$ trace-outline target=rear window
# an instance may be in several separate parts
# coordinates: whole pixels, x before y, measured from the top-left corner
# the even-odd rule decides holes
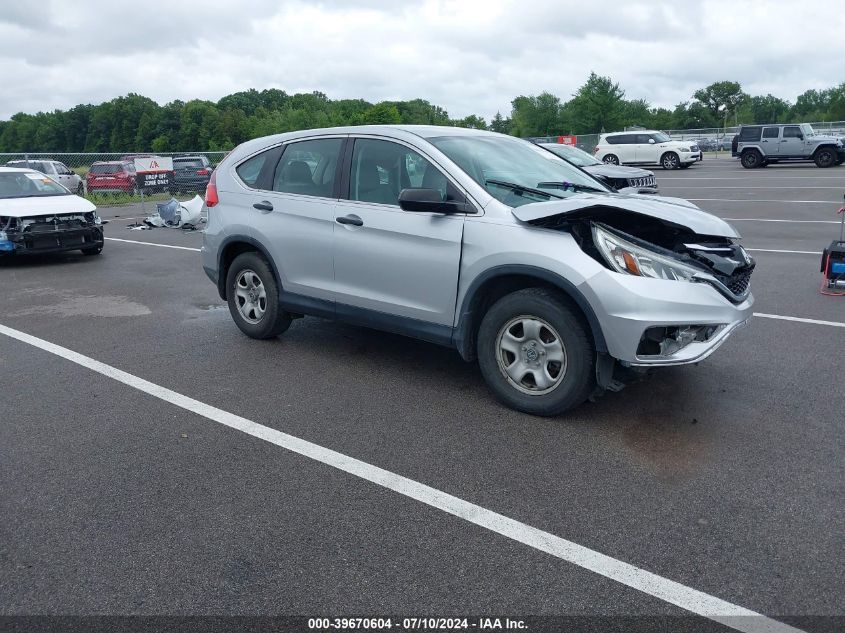
[[[89,173],[96,174],[108,174],[119,173],[124,171],[124,166],[119,164],[95,164],[91,166]]]
[[[739,137],[739,142],[759,141],[761,138],[762,128],[758,127],[743,127],[740,132]]]
[[[174,165],[174,169],[178,169],[180,168],[184,169],[189,168],[201,168],[205,166],[201,159],[197,158],[198,159],[174,159],[173,163]]]

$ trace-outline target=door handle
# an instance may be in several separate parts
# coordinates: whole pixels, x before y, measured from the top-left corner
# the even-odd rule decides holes
[[[254,208],[264,212],[272,212],[274,208],[272,203],[266,200],[261,202],[252,204]]]
[[[364,222],[359,216],[353,214],[341,217],[337,217],[336,220],[339,224],[357,226],[363,226]]]

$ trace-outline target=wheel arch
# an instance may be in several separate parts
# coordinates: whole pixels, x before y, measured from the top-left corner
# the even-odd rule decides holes
[[[217,284],[219,296],[225,301],[227,300],[226,291],[226,280],[230,265],[238,255],[247,252],[257,252],[262,255],[271,268],[280,292],[282,291],[281,277],[274,261],[270,256],[266,248],[257,240],[249,236],[241,235],[233,235],[228,237],[221,243],[218,256],[218,275]]]
[[[487,310],[500,298],[515,291],[532,287],[544,287],[557,291],[575,308],[591,335],[596,351],[600,353],[607,353],[607,345],[598,319],[591,305],[574,284],[560,275],[536,266],[514,264],[498,266],[487,270],[476,277],[468,289],[461,304],[458,323],[453,334],[453,343],[465,360],[474,360],[476,356],[475,348],[478,330],[482,319]]]

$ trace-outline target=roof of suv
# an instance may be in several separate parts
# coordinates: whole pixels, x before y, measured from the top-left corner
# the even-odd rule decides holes
[[[601,135],[605,137],[611,136],[633,134],[648,134],[659,133],[659,130],[650,130],[639,129],[635,130],[623,131],[607,133]]]

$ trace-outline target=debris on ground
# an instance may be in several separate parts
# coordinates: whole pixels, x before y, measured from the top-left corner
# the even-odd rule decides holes
[[[163,203],[157,203],[157,212],[145,218],[140,222],[127,225],[130,230],[149,230],[160,227],[169,228],[178,228],[184,230],[197,230],[200,224],[206,221],[201,214],[204,200],[197,194],[192,200],[181,202],[175,198]]]

